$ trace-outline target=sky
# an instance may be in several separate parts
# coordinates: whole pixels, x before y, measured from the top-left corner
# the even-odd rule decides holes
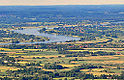
[[[0,0],[0,5],[101,5],[116,4],[124,4],[124,0]]]

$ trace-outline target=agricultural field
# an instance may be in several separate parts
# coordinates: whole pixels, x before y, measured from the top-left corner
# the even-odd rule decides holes
[[[55,6],[0,6],[0,80],[124,80],[124,16],[123,14],[124,10],[123,5],[111,5],[102,6],[98,5],[90,6],[79,6],[75,5],[67,6],[60,6]]]
[[[1,75],[0,76],[5,75],[12,78],[14,76],[6,73],[6,72],[11,71],[12,71],[18,76],[24,74],[22,73],[16,74],[17,72],[17,71],[26,69],[35,68],[41,69],[42,71],[54,73],[55,72],[61,73],[60,74],[64,72],[68,72],[72,71],[76,69],[79,69],[80,74],[91,74],[97,77],[99,77],[102,75],[116,75],[120,76],[122,73],[120,72],[124,70],[124,55],[106,55],[102,56],[98,55],[99,56],[93,56],[89,55],[82,57],[67,57],[68,54],[59,54],[59,52],[53,49],[54,50],[42,49],[16,49],[0,48],[1,51],[0,52],[1,57],[0,58],[2,61],[2,57],[4,59],[2,64],[1,62],[0,71]],[[67,79],[79,79],[76,77],[62,77],[56,78],[56,77],[52,79],[54,80]],[[79,52],[92,51],[92,49],[86,49],[84,50],[79,50],[77,51],[73,50],[68,51],[70,52]],[[96,51],[95,50],[92,52],[95,52],[100,51],[97,49]],[[93,68],[88,68],[88,66],[91,66],[91,64]],[[57,68],[57,65],[62,66]],[[115,49],[115,53],[116,52],[118,49]],[[107,49],[109,53],[109,51],[111,50]],[[6,59],[9,58],[10,58],[10,60]],[[56,64],[56,69],[55,67]],[[97,67],[100,66],[102,67]],[[12,62],[11,60],[12,58]],[[14,58],[14,62],[13,60]],[[87,64],[87,68],[86,66]],[[18,66],[19,65],[21,66]],[[49,67],[50,66],[52,67]]]

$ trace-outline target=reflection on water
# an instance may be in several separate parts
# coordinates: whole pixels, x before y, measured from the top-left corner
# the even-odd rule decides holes
[[[80,38],[67,36],[61,35],[52,34],[44,33],[40,33],[37,31],[41,29],[39,28],[33,28],[29,29],[17,30],[15,30],[13,31],[19,33],[24,34],[33,35],[46,37],[50,39],[49,41],[39,42],[29,42],[25,43],[21,42],[22,43],[16,43],[19,44],[31,44],[42,43],[46,43],[59,42],[63,42],[73,40],[80,40]],[[0,45],[6,45],[11,44],[13,43],[4,43]]]

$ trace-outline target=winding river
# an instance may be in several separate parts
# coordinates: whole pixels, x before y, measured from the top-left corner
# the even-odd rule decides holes
[[[33,35],[46,37],[50,39],[49,41],[39,42],[25,42],[15,43],[18,44],[31,44],[44,43],[48,43],[59,42],[63,42],[73,40],[79,40],[81,39],[77,37],[73,37],[62,35],[51,34],[45,33],[41,33],[37,30],[40,30],[40,28],[27,28],[29,29],[17,30],[12,30],[15,32],[23,34]],[[13,43],[1,43],[1,45],[6,45],[11,44]]]

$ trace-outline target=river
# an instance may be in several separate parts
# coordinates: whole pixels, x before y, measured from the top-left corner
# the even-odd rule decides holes
[[[27,28],[29,29],[17,30],[12,30],[15,32],[23,34],[33,35],[46,37],[50,39],[49,41],[39,42],[25,42],[15,43],[18,44],[31,44],[44,43],[48,43],[59,42],[63,42],[73,40],[80,40],[80,38],[76,37],[74,37],[62,35],[51,34],[45,33],[41,33],[37,30],[40,30],[40,28]],[[6,45],[11,44],[13,43],[1,43],[1,45]]]

